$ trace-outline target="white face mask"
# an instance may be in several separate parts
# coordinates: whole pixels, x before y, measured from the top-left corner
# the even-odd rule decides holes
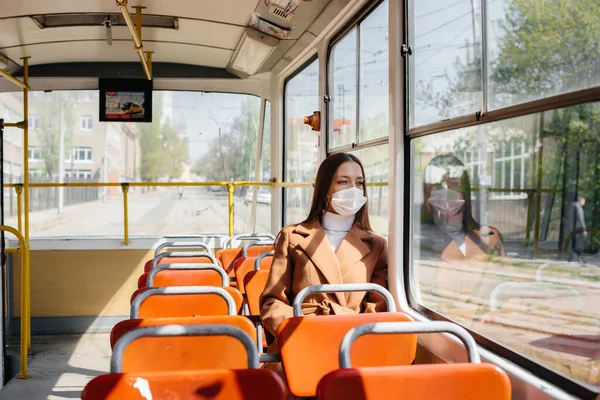
[[[345,216],[350,216],[354,215],[364,206],[368,199],[364,195],[362,190],[354,187],[334,192],[331,199],[332,208],[340,215]]]

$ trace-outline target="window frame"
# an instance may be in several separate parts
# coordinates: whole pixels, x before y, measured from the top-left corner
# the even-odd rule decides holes
[[[282,144],[281,148],[282,174],[282,181],[286,183],[287,177],[286,170],[287,160],[286,143],[287,145],[288,128],[286,119],[287,105],[287,89],[289,81],[291,80],[301,73],[314,62],[316,61],[318,66],[319,55],[316,51],[309,59],[301,65],[288,76],[284,80],[283,85],[282,108],[282,112],[281,116],[283,121],[282,128]],[[285,226],[289,223],[286,220],[286,196],[288,188],[283,186],[280,207],[281,217],[283,222],[283,226]],[[317,77],[317,83],[321,79],[319,74]],[[318,68],[319,72],[320,75],[320,68]],[[320,101],[320,95],[318,95]]]
[[[326,154],[328,155],[350,151],[363,149],[389,143],[389,133],[385,136],[379,138],[362,141],[360,139],[360,72],[361,68],[360,63],[360,53],[361,49],[360,42],[360,26],[363,21],[371,15],[385,0],[377,0],[364,6],[330,41],[327,48],[325,82],[326,91],[325,98],[325,116],[326,114],[325,134]],[[356,131],[355,142],[337,147],[330,147],[330,129],[333,129],[331,98],[331,86],[333,78],[332,69],[332,51],[335,45],[345,38],[348,33],[355,28],[357,29],[356,34],[357,69],[356,70],[357,75],[356,106]],[[389,15],[388,17],[388,28],[389,26]]]
[[[403,240],[403,265],[400,270],[404,275],[404,289],[409,308],[434,320],[447,321],[460,324],[419,303],[413,293],[415,283],[412,278],[413,218],[413,195],[412,178],[414,173],[412,141],[418,137],[451,131],[455,129],[489,124],[495,122],[516,118],[587,103],[600,102],[600,85],[593,87],[546,97],[489,111],[487,109],[489,102],[489,80],[487,22],[487,0],[481,0],[482,48],[482,83],[483,99],[482,110],[475,113],[436,122],[412,128],[409,124],[410,116],[409,97],[413,95],[410,91],[411,69],[415,67],[408,54],[404,58],[404,91],[403,95],[404,111],[403,141],[404,145],[404,182],[408,183],[404,188],[403,236],[409,240]],[[544,365],[517,352],[468,328],[463,326],[473,337],[480,346],[521,367],[538,377],[554,384],[567,392],[583,399],[595,400],[600,393],[580,383],[549,368]],[[411,19],[410,2],[404,1],[404,43],[408,45],[411,32],[414,28]]]

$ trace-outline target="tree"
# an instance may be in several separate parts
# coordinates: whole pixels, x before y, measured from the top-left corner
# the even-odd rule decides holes
[[[39,135],[41,157],[44,162],[46,173],[46,178],[51,181],[57,178],[59,167],[59,154],[61,130],[63,130],[64,138],[64,148],[65,150],[64,159],[68,159],[71,151],[73,140],[73,129],[75,121],[73,110],[74,103],[71,97],[68,93],[60,92],[32,92],[30,93],[33,112],[39,117],[39,126],[37,129],[37,135]]]
[[[493,107],[507,106],[522,101],[541,98],[598,85],[600,73],[600,2],[593,0],[564,1],[560,0],[507,0],[506,17],[501,29],[503,34],[498,40],[497,54],[490,54],[490,99]],[[555,148],[555,152],[543,152],[543,187],[561,190],[561,223],[559,247],[570,228],[562,226],[567,206],[578,194],[587,197],[586,220],[594,227],[600,226],[600,106],[596,103],[579,105],[543,113],[539,118],[540,139],[545,148]],[[448,89],[442,96],[434,95],[431,87],[421,83],[420,90],[425,101],[437,108],[442,117],[447,116],[457,93],[463,93],[478,89],[473,77],[478,77],[479,65],[468,56],[466,64],[457,59],[455,66],[457,73],[454,79],[448,79]],[[588,244],[593,251],[597,251],[600,240],[600,232],[596,231],[588,236]],[[520,121],[503,121],[503,128]]]
[[[155,94],[154,108],[153,113],[153,123],[149,124],[141,124],[141,136],[140,140],[141,152],[141,165],[140,169],[141,179],[146,182],[153,181],[166,177],[169,179],[180,177],[182,173],[184,164],[189,163],[189,146],[188,141],[180,138],[171,124],[170,118],[164,116],[164,112],[161,105],[161,97]]]
[[[219,136],[210,143],[209,151],[200,158],[193,169],[194,173],[207,176],[209,180],[218,181],[241,180],[248,180],[252,176],[257,148],[258,126],[258,107],[253,99],[248,99],[243,103],[241,113],[234,117],[230,123],[221,123]]]

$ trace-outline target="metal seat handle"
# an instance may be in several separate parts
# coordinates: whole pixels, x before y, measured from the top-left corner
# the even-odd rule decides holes
[[[263,259],[269,256],[273,256],[274,254],[274,250],[269,251],[265,252],[264,252],[258,255],[255,260],[254,263],[254,270],[258,271],[259,269],[260,271],[260,264],[262,260]]]
[[[181,286],[177,287],[172,287],[150,288],[139,293],[135,298],[131,306],[130,313],[130,318],[135,319],[139,318],[139,308],[141,305],[148,297],[153,296],[180,294],[184,295],[189,294],[214,294],[223,298],[227,304],[228,310],[228,315],[236,315],[237,313],[236,303],[231,294],[221,287],[207,286]]]
[[[229,325],[221,324],[214,324],[212,325],[204,324],[202,325],[175,325],[153,326],[138,328],[128,332],[120,338],[114,346],[111,361],[111,373],[121,373],[123,368],[123,356],[127,346],[137,339],[148,337],[207,336],[230,336],[240,341],[246,350],[248,355],[248,368],[259,369],[259,356],[257,350],[256,345],[250,336],[240,328]]]
[[[156,248],[155,253],[155,257],[159,255],[163,249],[169,249],[184,248],[191,249],[202,249],[203,252],[211,253],[210,248],[205,243],[197,241],[168,241],[161,244]],[[195,251],[200,251],[198,250],[192,250]]]
[[[340,368],[352,368],[350,358],[350,350],[352,345],[356,339],[362,336],[372,334],[397,334],[426,333],[451,333],[460,339],[466,347],[468,355],[469,362],[474,363],[479,363],[481,362],[476,343],[472,336],[463,328],[456,324],[448,322],[436,322],[386,322],[372,323],[360,325],[349,330],[344,337],[341,343],[339,351],[339,362]]]
[[[215,264],[187,263],[179,263],[177,264],[164,264],[158,265],[150,271],[147,277],[146,282],[146,287],[151,288],[153,284],[155,277],[160,271],[169,270],[209,270],[216,271],[220,275],[222,282],[223,287],[229,287],[229,277],[221,266]]]
[[[355,283],[353,284],[330,284],[309,286],[301,290],[295,298],[293,302],[293,313],[294,317],[302,316],[302,303],[305,298],[314,293],[354,292],[363,292],[361,291],[374,292],[380,294],[386,302],[388,312],[396,312],[396,308],[394,300],[390,292],[382,286],[371,283]]]
[[[177,257],[183,257],[183,258],[187,257],[191,258],[192,257],[205,257],[211,260],[211,264],[218,264],[218,262],[214,255],[208,252],[197,252],[191,251],[189,252],[166,252],[158,254],[152,261],[151,265],[151,269],[155,268],[159,261],[164,258]]]

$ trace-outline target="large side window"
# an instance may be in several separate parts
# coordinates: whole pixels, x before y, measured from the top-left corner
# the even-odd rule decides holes
[[[366,15],[331,47],[329,60],[329,79],[328,90],[330,102],[329,107],[328,150],[354,148],[373,139],[388,137],[389,106],[388,101],[389,97],[388,26],[388,1],[383,1]]]
[[[516,0],[410,2],[409,17],[413,53],[408,64],[409,91],[408,95],[411,162],[410,181],[409,283],[409,300],[415,308],[435,318],[451,320],[467,327],[481,343],[580,398],[595,398],[600,390],[600,373],[597,354],[600,347],[600,313],[597,303],[600,250],[600,143],[598,139],[600,112],[598,97],[583,89],[599,87],[598,63],[588,62],[598,54],[590,43],[600,37],[600,5],[593,1],[555,2],[531,2]],[[487,111],[470,119],[470,112]],[[461,115],[464,119],[446,120]]]
[[[285,126],[284,178],[286,182],[297,183],[313,183],[318,165],[318,132],[312,131],[309,126],[304,124],[304,116],[311,115],[314,111],[319,109],[318,86],[318,59],[316,59],[286,82],[285,89],[284,120]],[[312,188],[298,187],[284,188],[284,202],[285,206],[284,223],[288,224],[301,222],[308,214],[312,197]]]
[[[368,203],[371,226],[375,232],[387,236],[389,208],[388,183],[389,148],[388,144],[389,126],[389,100],[388,1],[383,1],[366,11],[354,26],[331,46],[329,62],[329,76],[330,117],[328,125],[328,153],[348,152],[357,156],[363,164],[367,185]]]

